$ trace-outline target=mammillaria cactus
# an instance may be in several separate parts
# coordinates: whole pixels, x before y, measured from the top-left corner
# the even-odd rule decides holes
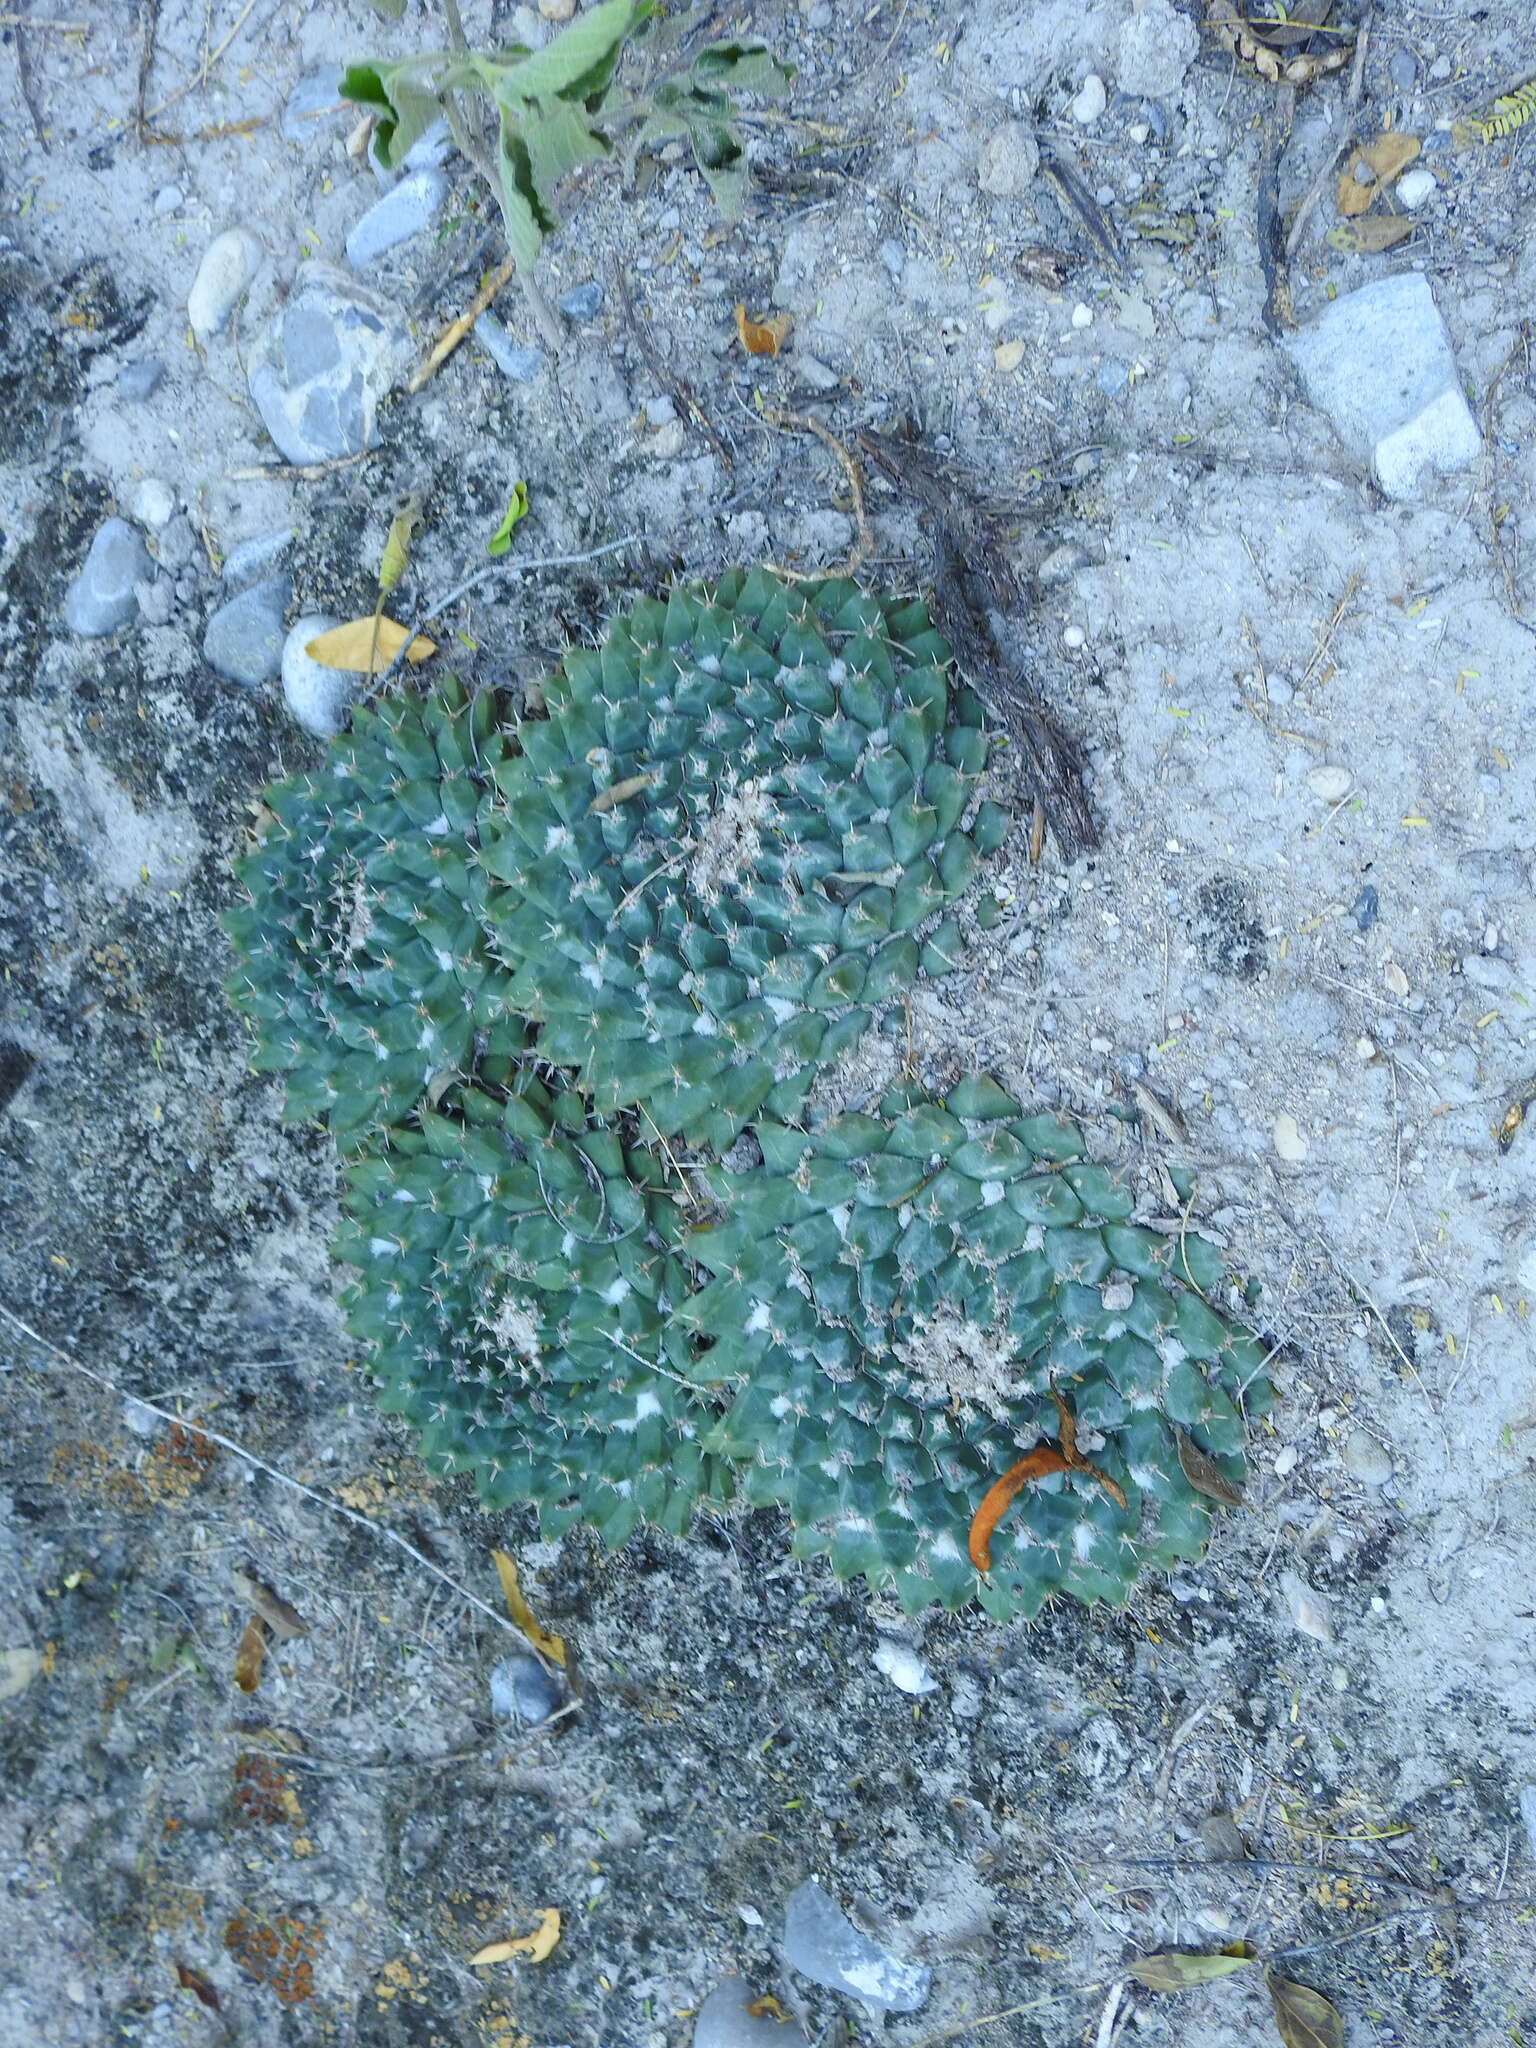
[[[326,1120],[345,1175],[336,1254],[353,1271],[342,1304],[389,1409],[417,1425],[429,1464],[472,1471],[487,1506],[533,1501],[549,1534],[582,1519],[618,1544],[645,1518],[681,1534],[698,1505],[783,1505],[800,1548],[917,1606],[981,1601],[995,1615],[1031,1614],[1056,1591],[1120,1601],[1140,1570],[1200,1553],[1211,1508],[1185,1474],[1192,1451],[1219,1480],[1241,1473],[1242,1402],[1263,1404],[1264,1348],[1211,1304],[1222,1262],[1196,1235],[1163,1236],[1134,1220],[1132,1195],[1057,1115],[1028,1116],[990,1079],[963,1078],[940,1099],[911,1086],[837,1114],[838,1061],[917,976],[953,966],[960,936],[948,916],[1008,821],[977,789],[989,748],[981,714],[920,605],[873,597],[846,581],[793,584],[756,570],[638,604],[541,687],[543,715],[513,720],[499,692],[470,697],[455,681],[359,715],[322,768],[269,791],[266,836],[239,868],[252,899],[227,919],[239,962],[230,991],[256,1028],[255,1066],[285,1074],[289,1116]]]

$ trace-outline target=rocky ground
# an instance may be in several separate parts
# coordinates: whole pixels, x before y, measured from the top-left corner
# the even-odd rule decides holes
[[[1536,2030],[1535,1140],[1514,1114],[1535,1077],[1529,696],[1536,597],[1536,124],[1482,140],[1452,130],[1531,69],[1530,21],[1515,0],[1374,9],[1363,60],[1285,92],[1242,67],[1191,0],[900,0],[720,9],[799,67],[792,100],[749,126],[757,189],[733,226],[675,151],[581,173],[539,268],[547,319],[512,284],[471,340],[414,393],[409,374],[503,249],[473,170],[444,142],[388,192],[333,85],[346,57],[434,43],[433,8],[66,0],[0,16],[0,662],[1,1321],[5,1380],[1,2033],[20,2042],[454,2043],[454,2048],[719,2048],[761,2043],[1252,2043],[1280,2039],[1258,1963],[1175,1993],[1126,1979],[1137,1957],[1241,1943],[1334,2002],[1351,2048],[1520,2043]],[[835,564],[859,537],[843,468],[816,437],[766,420],[775,406],[853,437],[905,421],[984,493],[1017,501],[1008,541],[1029,602],[1000,624],[1015,665],[1086,750],[1099,848],[1030,865],[1026,799],[964,975],[914,1007],[915,1057],[959,1050],[1029,1099],[1062,1104],[1145,1184],[1194,1168],[1194,1215],[1259,1283],[1284,1398],[1255,1436],[1250,1494],[1201,1567],[1143,1585],[1123,1612],[1061,1606],[1010,1629],[969,1614],[908,1624],[791,1556],[772,1515],[705,1522],[691,1540],[537,1543],[531,1517],[485,1517],[375,1412],[332,1305],[333,1164],[246,1064],[217,921],[264,782],[311,760],[344,706],[285,646],[297,621],[370,612],[384,533],[403,493],[422,501],[402,617],[475,575],[518,478],[531,502],[503,569],[450,604],[436,628],[465,676],[527,679],[634,590],[736,561]],[[913,504],[869,474],[870,577],[920,589],[932,562]],[[256,1693],[235,1687],[245,1573],[282,1593],[309,1632],[273,1643]],[[1348,124],[1423,144],[1358,216],[1334,192]],[[491,1549],[506,1549],[571,1663],[554,1685],[504,1618]],[[469,1964],[552,1907],[563,1921],[548,1958]],[[471,40],[543,31],[528,9],[464,0]],[[736,303],[793,322],[777,357],[742,352]],[[874,2004],[796,1967],[837,1950]],[[1362,250],[1357,222],[1397,216],[1405,238]]]

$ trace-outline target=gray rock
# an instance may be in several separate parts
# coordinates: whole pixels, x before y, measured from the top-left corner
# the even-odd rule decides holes
[[[247,290],[262,260],[263,250],[259,237],[246,228],[235,228],[216,236],[203,253],[187,302],[188,319],[195,336],[203,344],[225,328],[234,309]]]
[[[223,580],[232,589],[240,588],[275,570],[290,548],[294,538],[294,528],[283,527],[250,537],[234,546],[225,557],[221,572]]]
[[[1518,1796],[1519,1812],[1527,1834],[1529,1855],[1536,1862],[1536,1785],[1521,1786]]]
[[[402,160],[402,170],[412,172],[428,168],[441,168],[452,153],[454,147],[450,125],[445,116],[440,116],[429,125],[411,146]]]
[[[447,199],[450,184],[441,170],[429,167],[409,172],[369,208],[354,225],[346,239],[346,256],[353,269],[361,269],[390,249],[423,231],[432,221]]]
[[[1368,1431],[1356,1428],[1347,1438],[1343,1452],[1343,1462],[1351,1474],[1363,1484],[1373,1487],[1385,1487],[1393,1476],[1393,1464],[1389,1454]]]
[[[841,380],[837,372],[817,357],[807,352],[797,352],[792,365],[799,383],[806,388],[818,392],[834,390]]]
[[[1193,22],[1166,0],[1147,0],[1147,4],[1122,25],[1120,32],[1118,78],[1121,91],[1130,96],[1156,100],[1176,96],[1199,52],[1199,36]]]
[[[1130,373],[1128,364],[1118,359],[1108,358],[1097,367],[1095,381],[1099,390],[1107,396],[1116,396],[1125,389],[1129,382]]]
[[[284,139],[302,144],[315,134],[328,129],[332,118],[338,114],[354,112],[340,95],[341,65],[332,65],[308,73],[296,83],[284,106],[280,126]]]
[[[502,373],[511,381],[517,383],[532,383],[544,367],[544,354],[536,347],[514,343],[501,322],[494,314],[487,312],[477,318],[474,328],[475,334]]]
[[[1389,76],[1394,87],[1401,92],[1408,92],[1414,87],[1417,75],[1417,62],[1412,50],[1401,48],[1393,52],[1388,64]]]
[[[880,243],[879,252],[882,263],[893,280],[900,280],[906,263],[906,252],[901,242],[894,238],[887,238]]]
[[[119,517],[109,518],[96,532],[84,561],[65,598],[64,619],[69,631],[85,637],[105,637],[139,613],[135,586],[154,577],[154,565],[137,530]]]
[[[168,623],[174,612],[176,600],[174,580],[167,576],[152,576],[135,584],[135,600],[142,623],[152,626],[162,626]]]
[[[160,478],[145,477],[134,486],[129,503],[129,509],[134,519],[141,525],[155,532],[162,531],[176,511],[176,497],[171,487]]]
[[[536,1727],[548,1720],[565,1702],[565,1689],[560,1681],[533,1652],[517,1652],[497,1664],[489,1675],[489,1688],[493,1712],[500,1718],[516,1721],[527,1727]]]
[[[276,678],[284,666],[284,615],[292,597],[292,579],[285,575],[276,575],[257,582],[220,606],[208,620],[203,639],[203,655],[211,669],[226,679],[254,689]]]
[[[167,217],[179,211],[185,200],[185,195],[180,185],[170,184],[159,189],[154,196],[153,205],[154,216],[158,219]]]
[[[791,2023],[777,2020],[766,2014],[754,2015],[749,2009],[756,1996],[744,1979],[731,1975],[714,1987],[699,2009],[692,2038],[692,2048],[794,2048],[805,2041],[802,2032]]]
[[[1464,977],[1480,990],[1490,993],[1501,993],[1508,990],[1514,979],[1514,971],[1510,964],[1497,956],[1480,954],[1467,954],[1461,962]]]
[[[274,442],[287,460],[302,465],[360,453],[374,444],[377,408],[411,353],[411,338],[402,310],[369,291],[345,272],[329,265],[306,265],[294,293],[262,331],[251,353],[248,377],[249,392]]]
[[[982,148],[978,162],[978,182],[982,191],[994,197],[1011,198],[1022,196],[1032,184],[1039,170],[1040,152],[1033,128],[1027,121],[1010,120],[994,131]]]
[[[195,560],[198,550],[197,538],[188,516],[178,513],[173,516],[159,534],[157,541],[157,558],[162,569],[175,572],[186,568]]]
[[[139,358],[122,364],[118,371],[116,388],[120,396],[132,402],[141,402],[151,396],[163,380],[165,373],[163,364],[154,358]]]
[[[897,1961],[856,1928],[813,1878],[798,1886],[785,1905],[784,1950],[789,1966],[820,1985],[852,1995],[881,2010],[915,2012],[928,2000],[932,1973],[926,1968]]]
[[[1311,404],[1329,415],[1341,440],[1359,459],[1368,460],[1384,492],[1396,499],[1415,497],[1422,473],[1458,470],[1480,455],[1481,437],[1459,381],[1449,338],[1426,278],[1419,272],[1382,278],[1336,301],[1286,343]]]
[[[293,717],[303,729],[324,740],[340,731],[365,679],[359,674],[326,668],[306,654],[306,644],[341,621],[329,615],[311,614],[300,618],[290,629],[282,647],[281,674],[284,698]]]
[[[562,294],[557,302],[561,314],[574,322],[586,322],[595,318],[603,303],[604,294],[602,285],[595,280],[591,280]]]

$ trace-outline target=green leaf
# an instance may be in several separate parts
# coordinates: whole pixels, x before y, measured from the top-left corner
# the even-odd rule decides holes
[[[795,67],[780,63],[763,43],[719,42],[707,46],[698,54],[691,68],[692,78],[706,91],[749,92],[765,98],[782,98],[787,96],[795,76]]]
[[[513,529],[528,512],[528,490],[525,481],[519,479],[514,485],[504,514],[498,527],[487,543],[487,553],[493,557],[500,557],[508,552]]]
[[[498,197],[511,252],[520,268],[529,273],[534,267],[545,235],[556,225],[542,202],[533,174],[529,153],[523,138],[503,110],[497,155]]]
[[[690,119],[689,126],[691,148],[698,168],[708,184],[723,217],[729,221],[739,217],[745,197],[747,179],[745,155],[739,136],[728,122],[709,119]]]
[[[441,92],[447,80],[439,77],[439,60],[414,59],[390,66],[365,62],[348,68],[341,79],[341,96],[356,103],[374,108],[379,113],[374,133],[379,160],[392,169],[441,113]]]
[[[554,191],[561,181],[584,163],[601,160],[611,153],[611,144],[594,130],[582,109],[563,100],[543,101],[527,109],[520,126],[538,188],[546,203],[552,206]]]
[[[604,0],[602,4],[578,16],[547,45],[500,75],[495,94],[503,109],[525,107],[529,101],[557,97],[587,99],[607,88],[626,42],[641,13],[636,0]]]
[[[1239,1956],[1198,1954],[1189,1952],[1167,1951],[1144,1957],[1128,1966],[1128,1975],[1144,1987],[1160,1992],[1175,1992],[1198,1985],[1212,1982],[1250,1966],[1253,1959]]]

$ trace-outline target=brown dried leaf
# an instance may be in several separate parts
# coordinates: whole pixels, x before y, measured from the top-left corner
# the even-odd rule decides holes
[[[1196,1492],[1230,1507],[1240,1508],[1245,1505],[1243,1492],[1224,1477],[1212,1459],[1182,1430],[1175,1430],[1179,1460],[1184,1476]]]
[[[1271,1997],[1276,2024],[1285,2048],[1344,2048],[1344,2025],[1342,2016],[1329,2000],[1310,1988],[1280,1977],[1271,1972],[1266,1974],[1266,1985]]]
[[[234,1663],[234,1679],[240,1690],[247,1694],[254,1693],[259,1687],[266,1646],[269,1639],[266,1625],[258,1615],[252,1615],[238,1643]]]
[[[216,1989],[202,1973],[178,1960],[174,1966],[179,1987],[192,1991],[206,2009],[221,2011],[221,2003]]]
[[[751,355],[777,357],[788,338],[793,325],[792,316],[787,313],[765,316],[760,320],[749,318],[744,303],[738,302],[734,310],[737,332],[744,350]]]
[[[1161,1992],[1174,1992],[1220,1979],[1248,1966],[1250,1958],[1175,1951],[1167,1951],[1147,1956],[1128,1966],[1128,1975],[1146,1988]]]
[[[602,815],[654,785],[655,777],[649,773],[640,773],[622,779],[597,793],[588,806],[588,815]]]
[[[559,1909],[545,1908],[540,1911],[538,1927],[527,1935],[488,1944],[470,1958],[470,1967],[513,1961],[542,1962],[552,1953],[560,1938],[562,1921]]]
[[[408,629],[383,614],[377,620],[370,614],[327,630],[306,644],[305,652],[320,665],[332,669],[369,674],[378,673],[393,659],[408,638]],[[437,644],[419,634],[412,642],[405,659],[415,666],[437,652]]]
[[[308,1635],[310,1629],[294,1608],[260,1580],[239,1567],[232,1567],[230,1574],[231,1582],[242,1599],[264,1620],[279,1639],[288,1640]]]
[[[1393,182],[1421,151],[1417,136],[1394,131],[1383,134],[1352,151],[1336,181],[1336,199],[1340,213],[1348,218],[1366,213],[1386,186]],[[1361,166],[1371,175],[1364,181],[1356,174]]]
[[[1348,221],[1333,229],[1326,238],[1330,245],[1346,253],[1361,254],[1381,253],[1408,239],[1415,231],[1416,223],[1412,218],[1395,215],[1379,215]]]
[[[492,1555],[498,1571],[504,1599],[513,1621],[538,1651],[564,1670],[567,1660],[567,1649],[562,1639],[545,1630],[534,1616],[520,1588],[517,1567],[511,1557],[501,1550],[493,1550]]]

